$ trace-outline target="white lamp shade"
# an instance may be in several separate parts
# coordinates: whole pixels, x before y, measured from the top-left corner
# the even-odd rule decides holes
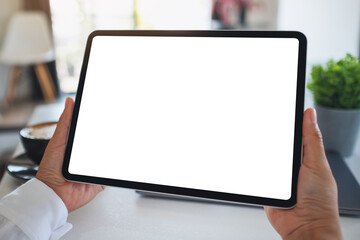
[[[25,12],[17,12],[11,17],[6,33],[3,45],[0,52],[0,60],[1,62],[13,65],[27,65],[52,61],[55,57],[49,23],[44,13],[35,11],[27,11]]]

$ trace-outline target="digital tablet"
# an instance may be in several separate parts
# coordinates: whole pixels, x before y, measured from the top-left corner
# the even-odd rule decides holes
[[[298,32],[190,31],[95,31],[88,38],[63,165],[63,176],[71,181],[105,185],[222,201],[290,208],[296,204],[297,182],[302,156],[302,122],[303,118],[306,50],[306,37]]]

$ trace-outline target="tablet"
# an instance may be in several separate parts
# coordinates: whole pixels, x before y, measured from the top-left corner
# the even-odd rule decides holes
[[[95,31],[88,38],[63,165],[63,174],[66,180],[105,185],[222,201],[289,208],[296,204],[297,182],[302,156],[302,124],[304,101],[306,37],[298,32],[193,31]]]

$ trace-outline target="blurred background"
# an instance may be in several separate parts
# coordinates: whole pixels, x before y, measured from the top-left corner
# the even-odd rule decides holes
[[[87,37],[92,30],[103,29],[121,30],[140,29],[197,30],[220,29],[255,30],[294,30],[303,32],[308,39],[307,79],[312,65],[325,63],[330,59],[341,59],[348,53],[358,58],[360,54],[360,0],[192,0],[30,0],[0,0],[0,48],[4,52],[8,50],[12,56],[16,55],[16,59],[6,56],[0,59],[0,154],[10,154],[18,140],[17,130],[26,124],[33,110],[37,105],[63,101],[65,96],[73,96],[76,91]],[[39,21],[46,25],[48,29],[43,31],[44,35],[42,39],[27,41],[21,34],[26,32],[30,34],[41,27],[33,25],[30,20],[24,20],[27,24],[11,23],[15,16],[24,12],[41,12],[43,17]],[[49,46],[40,53],[31,53],[29,58],[19,50],[35,49],[32,45],[41,43],[40,47]],[[19,28],[10,38],[12,29]]]

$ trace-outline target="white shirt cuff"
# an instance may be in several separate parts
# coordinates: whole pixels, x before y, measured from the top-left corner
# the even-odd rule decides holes
[[[47,239],[58,239],[71,229],[72,225],[66,222],[68,216],[68,212],[66,206],[57,194],[45,184],[36,178],[29,181],[4,197],[0,202],[0,214],[7,218],[15,224],[31,239],[36,239],[40,240]]]

